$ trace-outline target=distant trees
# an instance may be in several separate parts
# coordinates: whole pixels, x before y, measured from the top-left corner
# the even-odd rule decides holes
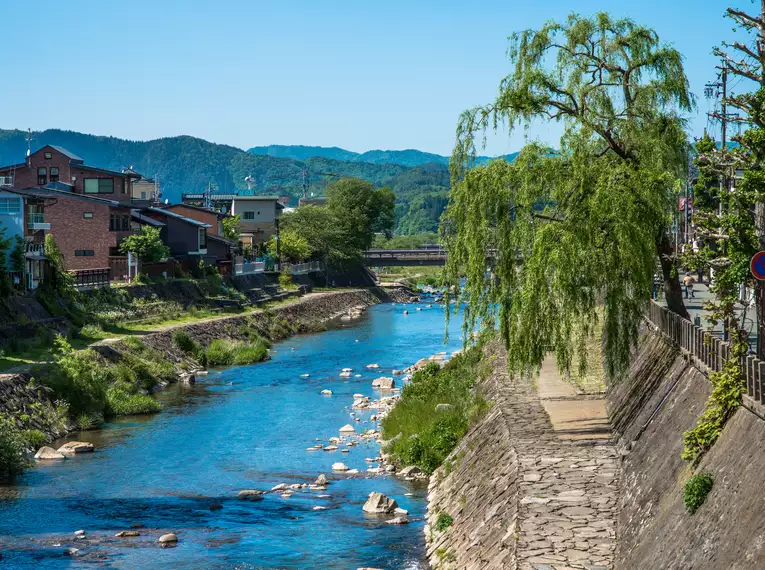
[[[307,237],[291,229],[280,232],[278,248],[277,245],[276,236],[272,236],[268,243],[268,254],[275,259],[277,258],[277,250],[282,261],[286,261],[294,263],[302,261],[310,258],[313,252],[311,245]]]
[[[395,197],[389,188],[376,188],[371,183],[358,179],[345,179],[329,184],[326,190],[327,204],[323,207],[306,205],[281,217],[282,235],[287,235],[295,243],[299,243],[301,238],[310,246],[310,257],[323,260],[334,266],[341,266],[347,263],[360,260],[362,252],[372,245],[376,231],[390,236],[394,225],[394,213]]]

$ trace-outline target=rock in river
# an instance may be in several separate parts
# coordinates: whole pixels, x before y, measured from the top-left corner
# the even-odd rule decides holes
[[[140,536],[140,532],[135,530],[128,530],[124,531],[120,531],[113,536],[121,538],[128,537],[135,537]]]
[[[327,478],[324,474],[320,474],[314,483],[314,485],[321,486],[326,486],[329,482]]]
[[[379,377],[372,382],[372,387],[381,390],[392,390],[395,385],[394,379],[391,377]]]
[[[48,446],[43,446],[35,454],[34,458],[38,460],[56,460],[65,459],[65,455]]]
[[[349,424],[347,424],[338,430],[340,431],[338,432],[345,433],[351,433],[355,432],[355,428]]]
[[[403,524],[407,524],[409,523],[409,519],[405,516],[399,516],[394,518],[387,521],[385,522],[388,524],[399,525]]]
[[[163,535],[159,537],[158,542],[164,545],[172,545],[178,543],[178,538],[176,534],[172,533],[168,533]]]
[[[343,463],[339,462],[332,464],[332,470],[335,471],[349,471],[349,468]]]
[[[363,512],[371,514],[388,514],[393,512],[398,506],[395,500],[377,492],[371,492],[363,508]]]
[[[322,396],[323,395],[329,395],[329,396],[333,395],[333,394],[332,390],[326,389],[325,389],[321,391]]]
[[[79,454],[89,453],[94,451],[94,447],[92,443],[84,442],[72,441],[66,443],[60,447],[57,451],[65,456],[73,456]]]
[[[262,500],[264,492],[259,490],[243,490],[239,492],[237,497],[239,500],[256,501]]]

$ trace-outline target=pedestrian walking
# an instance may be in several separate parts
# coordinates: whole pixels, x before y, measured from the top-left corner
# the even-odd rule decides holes
[[[685,276],[683,279],[683,283],[685,286],[685,298],[690,298],[688,297],[694,298],[694,287],[695,279],[690,272],[686,272]]]

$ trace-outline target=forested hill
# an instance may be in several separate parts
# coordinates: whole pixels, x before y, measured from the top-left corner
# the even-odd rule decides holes
[[[449,157],[413,149],[401,150],[372,150],[362,153],[355,152],[336,147],[328,147],[293,145],[270,145],[253,147],[247,151],[253,154],[302,160],[314,157],[321,157],[347,161],[375,163],[376,164],[389,163],[412,167],[430,163],[436,163],[448,165]],[[477,159],[477,163],[485,163],[494,158],[480,155]],[[513,153],[501,157],[511,161],[516,157],[517,153]]]
[[[217,144],[189,136],[181,136],[145,141],[136,141],[53,129],[31,134],[33,151],[47,144],[62,146],[84,159],[87,164],[109,169],[120,170],[130,166],[147,177],[159,177],[164,197],[178,202],[182,192],[199,192],[212,182],[222,193],[246,189],[245,177],[253,176],[258,194],[290,195],[294,204],[302,192],[303,170],[308,172],[309,192],[320,195],[327,183],[342,177],[358,177],[380,185],[389,185],[397,195],[397,232],[404,234],[435,230],[441,213],[447,202],[449,179],[446,163],[437,160],[414,166],[382,161],[374,162],[359,160],[355,153],[338,149],[322,149],[329,151],[339,151],[326,156],[316,155],[318,147],[277,147],[306,149],[301,158],[255,154],[232,146]],[[0,166],[23,161],[27,147],[25,132],[18,130],[0,130]],[[425,156],[439,156],[415,151],[393,151],[397,153],[419,153]],[[339,159],[345,152],[349,158]]]

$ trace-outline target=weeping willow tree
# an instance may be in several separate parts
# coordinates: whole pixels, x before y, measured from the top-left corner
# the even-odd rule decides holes
[[[539,366],[548,350],[554,352],[561,369],[570,369],[575,353],[581,371],[586,366],[584,346],[600,317],[606,332],[606,365],[613,375],[627,362],[645,304],[650,297],[656,268],[660,264],[668,307],[687,317],[677,276],[676,261],[667,232],[671,207],[686,166],[687,145],[681,113],[694,108],[680,53],[659,41],[656,33],[629,20],[614,20],[604,13],[591,18],[569,17],[565,23],[549,23],[540,29],[513,34],[509,54],[513,70],[502,82],[495,102],[462,113],[457,130],[457,142],[450,161],[453,188],[441,232],[448,251],[445,279],[456,286],[464,275],[465,327],[470,331],[483,321],[499,322],[512,371],[529,371]],[[527,145],[512,164],[500,160],[474,168],[477,140],[490,129],[504,126],[510,129],[539,120],[564,122],[564,133],[556,153],[538,144]]]

